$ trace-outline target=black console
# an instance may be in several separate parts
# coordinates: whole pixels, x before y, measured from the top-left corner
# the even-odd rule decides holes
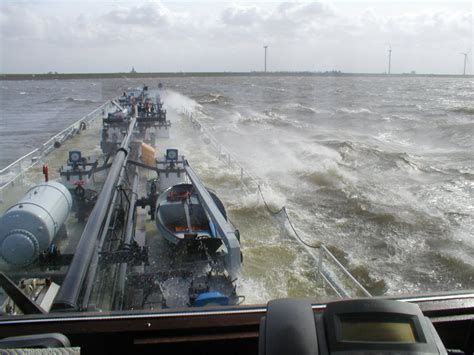
[[[259,355],[308,354],[368,355],[383,354],[395,354],[412,355],[416,354],[435,355],[448,354],[431,322],[421,311],[417,305],[405,302],[374,299],[351,300],[329,303],[323,313],[315,315],[309,302],[302,300],[283,299],[268,302],[267,316],[262,318],[260,325]]]

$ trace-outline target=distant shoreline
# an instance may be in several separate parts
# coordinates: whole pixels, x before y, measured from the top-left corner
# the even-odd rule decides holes
[[[258,77],[283,77],[306,76],[329,77],[358,77],[362,76],[375,77],[428,77],[473,78],[474,75],[436,74],[413,74],[409,73],[397,74],[371,73],[353,73],[331,72],[239,72],[150,72],[148,73],[69,73],[61,74],[57,73],[37,74],[0,74],[0,80],[57,80],[80,79],[96,79],[119,78],[125,78],[129,79],[138,78],[157,78],[202,77],[243,77],[247,76]]]

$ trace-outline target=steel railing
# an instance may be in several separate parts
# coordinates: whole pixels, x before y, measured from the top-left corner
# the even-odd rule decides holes
[[[38,164],[40,162],[50,153],[55,149],[55,146],[60,145],[78,133],[84,125],[89,125],[106,111],[113,106],[112,101],[107,101],[93,111],[76,121],[66,128],[46,141],[41,146],[26,154],[4,168],[0,170],[0,179],[5,177],[5,182],[0,181],[0,198],[2,192],[19,178],[27,171]]]

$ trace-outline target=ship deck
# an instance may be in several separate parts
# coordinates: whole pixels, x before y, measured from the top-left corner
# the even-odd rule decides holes
[[[314,296],[328,298],[336,295],[323,278],[319,276],[314,254],[287,237],[288,231],[286,224],[268,215],[262,226],[262,216],[259,214],[259,221],[252,221],[252,216],[240,216],[239,209],[235,204],[235,196],[258,200],[258,194],[248,190],[246,186],[240,182],[244,177],[240,167],[231,166],[229,155],[224,154],[212,144],[213,138],[191,119],[177,110],[167,109],[168,119],[172,124],[169,138],[157,138],[155,146],[155,157],[163,156],[168,148],[178,149],[180,155],[185,155],[196,170],[204,173],[202,180],[206,186],[214,189],[228,208],[229,219],[238,227],[242,236],[242,250],[244,257],[241,276],[237,283],[237,291],[246,297],[245,303],[255,304],[260,300],[253,289],[255,281],[247,275],[247,271],[253,273],[257,267],[269,275],[279,271],[271,265],[283,261],[278,259],[267,265],[262,264],[256,249],[267,248],[269,253],[289,246],[308,254],[307,262],[314,265],[314,274],[311,285],[307,286]],[[150,218],[147,210],[138,207],[134,234],[134,238],[139,247],[147,247],[149,254],[148,264],[135,264],[128,266],[127,276],[124,281],[118,275],[123,273],[123,263],[114,268],[107,266],[99,270],[97,278],[89,284],[88,291],[91,301],[81,306],[85,309],[117,310],[117,299],[122,299],[122,304],[118,309],[163,309],[163,294],[167,308],[182,308],[187,306],[190,271],[197,268],[182,261],[177,263],[176,248],[160,236],[154,222]],[[6,188],[0,190],[0,213],[4,211],[22,195],[29,187],[42,180],[42,163],[48,163],[51,179],[57,179],[59,168],[66,162],[69,150],[80,150],[84,156],[101,156],[100,137],[102,112],[97,112],[97,118],[89,123],[87,129],[70,138],[59,147],[40,159],[40,163],[27,170]],[[21,269],[1,268],[15,281],[27,277],[49,277],[60,285],[67,271],[68,263],[54,269],[36,265]],[[64,255],[72,257],[85,226],[85,222],[79,222],[72,213],[66,222],[67,236],[54,241]],[[146,181],[156,177],[155,172],[138,167],[138,198],[146,196]],[[116,297],[116,286],[125,282],[127,286],[148,281],[146,275],[157,275],[153,281],[159,280],[159,286],[149,289],[132,286],[127,288]],[[120,247],[120,240],[109,239],[97,249],[101,251],[111,251]],[[94,185],[99,191],[106,176],[105,170],[94,177]],[[268,248],[263,243],[269,234],[284,236],[280,241],[272,241]],[[134,275],[145,275],[134,280]],[[150,293],[144,298],[145,291]]]

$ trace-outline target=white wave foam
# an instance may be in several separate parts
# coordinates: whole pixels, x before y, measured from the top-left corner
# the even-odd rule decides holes
[[[374,138],[379,141],[385,143],[395,144],[398,146],[404,147],[408,147],[412,145],[412,142],[405,140],[402,139],[397,135],[392,132],[383,132],[374,137]]]
[[[282,208],[286,203],[286,196],[272,189],[269,185],[263,184],[260,187],[260,188],[265,199],[265,201],[268,206],[272,211],[276,211]],[[262,203],[264,203],[261,199],[260,197],[261,204]]]
[[[278,126],[285,125],[285,126],[289,125],[293,125],[293,122],[284,115],[277,113],[273,111],[266,111],[262,113],[254,111],[250,111],[243,114],[237,113],[232,116],[238,119],[234,122],[246,125],[254,125],[258,124],[267,125]],[[294,123],[296,126],[297,122]]]
[[[319,185],[329,186],[333,186],[341,189],[347,186],[354,186],[357,182],[357,176],[352,172],[346,171],[343,166],[343,158],[339,152],[333,149],[311,142],[302,142],[297,152],[294,152],[302,157],[302,166],[297,170],[297,174]]]
[[[207,97],[198,100],[200,104],[209,103],[220,103],[218,102],[222,100],[226,98],[224,96],[220,94],[211,93],[207,95],[205,96]]]
[[[366,113],[367,114],[374,113],[374,112],[367,108],[360,108],[354,109],[345,108],[341,108],[336,110],[336,112],[340,113],[353,114],[362,114]]]
[[[265,86],[261,85],[251,84],[252,87],[255,87],[268,90],[280,92],[285,92],[286,90],[287,89],[281,88],[279,88],[271,86]]]
[[[84,98],[80,98],[68,97],[64,101],[71,102],[85,104],[89,104],[102,103],[102,101],[98,101]],[[49,101],[57,101],[57,99],[53,99]]]
[[[271,298],[265,283],[250,277],[242,276],[237,284],[237,293],[245,296],[245,300],[244,304],[257,304],[264,303]],[[244,267],[245,269],[245,262]]]
[[[199,103],[185,95],[179,93],[172,90],[167,89],[167,90],[160,92],[164,102],[164,107],[167,109],[171,109],[178,112],[182,112],[184,110],[191,112],[197,111],[195,110],[203,108]]]
[[[319,144],[312,142],[305,141],[307,142],[302,142],[298,150],[302,153],[305,158],[312,159],[318,159],[322,157],[331,159],[339,162],[343,160],[339,152],[335,150]]]

